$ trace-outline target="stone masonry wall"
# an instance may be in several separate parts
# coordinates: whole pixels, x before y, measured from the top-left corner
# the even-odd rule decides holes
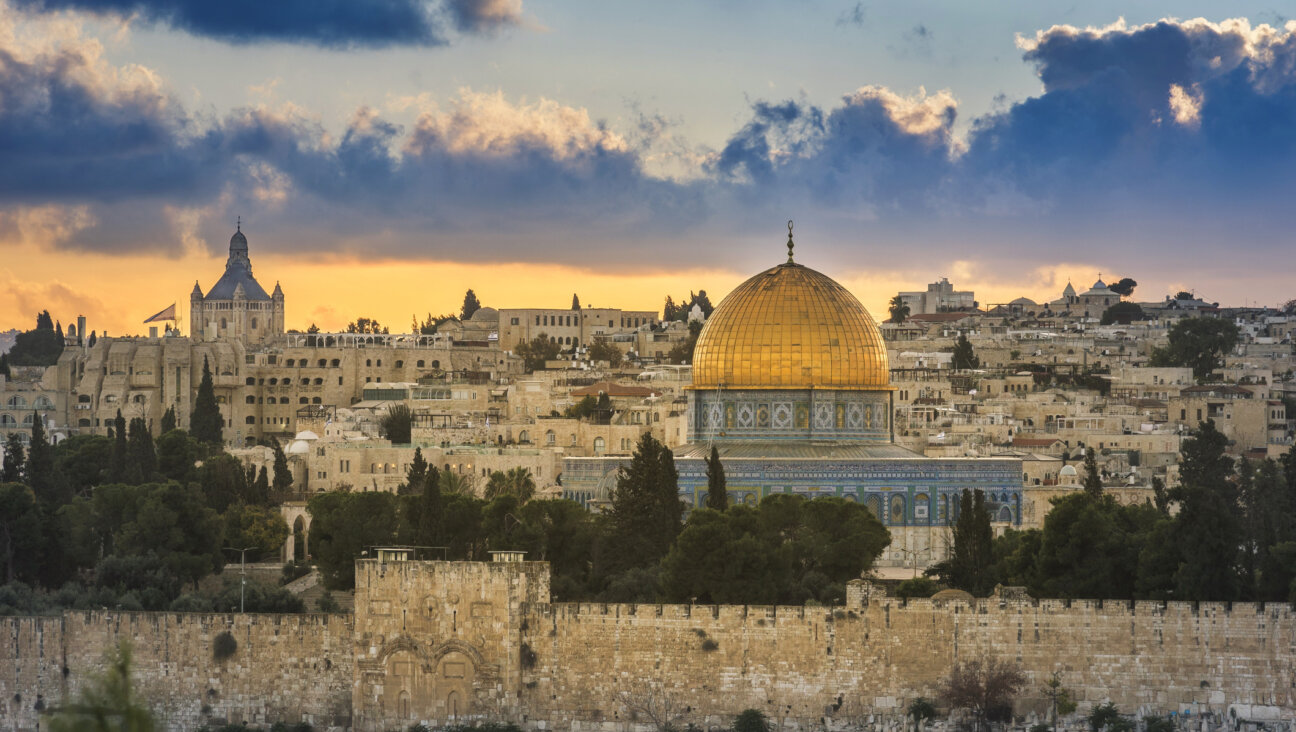
[[[318,729],[350,727],[354,624],[350,615],[285,615],[71,612],[55,617],[0,618],[0,729],[36,730],[40,709],[55,707],[103,669],[105,653],[126,638],[133,647],[133,676],[138,690],[149,702],[164,730],[191,730],[221,720],[252,723],[308,721]],[[221,663],[213,659],[213,638],[228,630],[238,643],[236,652]]]
[[[939,683],[957,661],[992,658],[1019,666],[1029,678],[1017,712],[1043,712],[1040,688],[1055,671],[1083,706],[1111,700],[1124,712],[1206,711],[1256,719],[1296,719],[1296,612],[1288,605],[1036,601],[1008,593],[979,601],[889,599],[864,582],[851,582],[845,607],[807,607],[551,604],[547,563],[357,562],[355,616],[68,612],[57,618],[0,618],[0,729],[35,729],[38,706],[54,706],[102,667],[103,652],[124,637],[134,642],[136,682],[169,730],[192,729],[221,719],[251,723],[308,721],[318,729],[351,727],[368,732],[477,720],[515,721],[529,728],[638,732],[664,721],[726,727],[743,708],[760,708],[787,730],[835,729],[864,721],[898,717],[916,696],[936,697]],[[213,660],[212,640],[229,629],[240,648],[224,663]]]
[[[1296,715],[1296,623],[1291,606],[1038,601],[991,598],[972,602],[873,598],[847,608],[564,604],[530,608],[521,640],[537,651],[537,666],[523,674],[522,709],[530,720],[545,720],[557,728],[608,728],[610,723],[647,723],[672,707],[680,712],[679,722],[727,726],[741,710],[755,707],[786,726],[802,729],[845,725],[869,715],[900,715],[915,696],[937,697],[939,684],[956,662],[991,657],[1020,666],[1029,679],[1017,712],[1045,711],[1039,689],[1056,670],[1081,703],[1111,700],[1127,714],[1137,710],[1225,712],[1229,705],[1259,706],[1288,719]]]

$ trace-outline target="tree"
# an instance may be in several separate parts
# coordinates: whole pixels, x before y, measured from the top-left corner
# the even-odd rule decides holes
[[[1160,477],[1154,476],[1152,479],[1153,499],[1155,508],[1164,516],[1169,516],[1169,510],[1170,498],[1164,482]]]
[[[1087,448],[1084,461],[1085,475],[1083,482],[1083,486],[1086,493],[1092,497],[1097,498],[1101,497],[1103,493],[1103,485],[1096,461],[1096,451],[1092,448]]]
[[[1011,719],[1013,699],[1025,685],[1026,678],[1017,667],[991,659],[984,661],[974,660],[956,664],[942,685],[942,695],[951,707],[968,709],[973,713],[977,729],[987,729],[989,721],[1007,721]]]
[[[421,447],[416,447],[414,455],[407,469],[405,483],[398,487],[398,494],[407,495],[417,495],[421,494],[429,478],[429,469],[434,470],[422,455]]]
[[[267,469],[263,464],[259,470],[255,480],[250,487],[248,499],[246,502],[252,505],[264,506],[270,504],[270,491],[271,487]]]
[[[667,359],[671,364],[691,364],[697,342],[703,327],[703,322],[693,321],[688,324],[689,336],[684,342],[679,343],[668,352]]]
[[[48,440],[44,427],[44,419],[39,412],[34,411],[24,475],[28,485],[32,488],[39,500],[46,506],[57,507],[67,503],[70,498],[62,488],[56,474],[53,449]]]
[[[951,365],[954,370],[966,370],[979,368],[980,364],[979,360],[975,355],[972,345],[965,334],[960,334],[955,343]]]
[[[45,310],[40,313],[38,313],[36,321],[36,330],[54,330],[54,322],[48,310]]]
[[[531,499],[535,492],[536,488],[534,480],[529,470],[523,467],[514,467],[507,472],[495,471],[491,474],[484,492],[484,498],[488,501],[507,495],[515,498],[519,505],[524,503]]]
[[[1191,300],[1195,299],[1194,293],[1187,291],[1178,291],[1174,297],[1175,300]]]
[[[930,700],[921,696],[914,699],[907,708],[906,712],[908,717],[914,720],[915,726],[919,726],[926,721],[935,718],[937,711],[936,707]]]
[[[986,596],[994,586],[993,567],[993,534],[990,524],[990,515],[985,503],[984,493],[979,489],[972,491],[964,489],[960,501],[959,513],[952,529],[952,541],[949,557],[927,569],[927,575],[938,575],[944,583],[953,588],[964,590],[976,596]]]
[[[1049,700],[1050,721],[1056,731],[1058,716],[1073,713],[1077,707],[1076,702],[1072,700],[1070,691],[1062,686],[1060,671],[1054,671],[1041,690],[1042,695]]]
[[[0,375],[4,376],[11,379],[12,375],[8,361],[7,354],[3,353],[0,353]]]
[[[528,373],[544,369],[546,362],[557,358],[561,348],[555,341],[551,341],[547,334],[542,332],[527,342],[519,343],[514,350],[515,354],[523,358],[524,368]]]
[[[416,448],[415,458],[407,474],[408,495],[402,497],[402,520],[406,527],[404,533],[412,544],[424,546],[436,546],[443,545],[441,488],[438,470],[424,461],[420,450]]]
[[[90,337],[87,343],[87,348],[93,348],[97,343],[97,331],[92,330]]]
[[[56,331],[47,310],[37,317],[37,327],[33,330],[26,331],[16,335],[14,343],[7,353],[7,363],[12,366],[51,366],[56,364],[63,351],[65,340],[61,332]]]
[[[273,445],[274,456],[273,467],[272,498],[277,502],[282,502],[291,490],[293,483],[293,476],[283,449],[276,440]]]
[[[1154,366],[1192,367],[1195,378],[1200,382],[1209,378],[1212,373],[1222,365],[1224,355],[1229,353],[1238,345],[1239,329],[1232,321],[1214,318],[1186,318],[1177,322],[1168,332],[1167,346],[1153,348],[1150,363]]]
[[[0,478],[0,483],[16,483],[23,482],[23,470],[26,463],[25,448],[18,433],[14,432],[9,434],[6,440],[4,450],[4,462]]]
[[[119,408],[114,419],[111,434],[113,441],[109,464],[108,479],[112,482],[125,482],[127,477],[128,435],[125,420]]]
[[[1180,509],[1175,518],[1181,562],[1175,576],[1175,594],[1178,599],[1225,601],[1238,600],[1240,587],[1239,564],[1244,535],[1239,513],[1237,488],[1233,481],[1233,460],[1226,455],[1227,438],[1216,429],[1213,420],[1208,420],[1183,444],[1180,483],[1171,493],[1171,498],[1178,502]]]
[[[132,653],[129,642],[122,640],[114,653],[109,654],[105,672],[82,687],[76,700],[60,707],[49,719],[49,729],[53,732],[153,732],[156,723],[147,705],[136,697],[131,678]]]
[[[1134,290],[1138,283],[1133,278],[1122,278],[1118,281],[1109,285],[1108,289],[1124,297],[1128,297],[1132,296]]]
[[[1146,316],[1141,307],[1137,303],[1129,302],[1117,302],[1106,309],[1101,316],[1100,325],[1109,325],[1116,324],[1129,325],[1131,322],[1145,320]]]
[[[202,453],[202,447],[185,430],[173,429],[161,435],[156,441],[157,469],[163,479],[186,484],[196,479],[197,469],[195,465]]]
[[[222,434],[224,420],[220,412],[215,398],[213,382],[208,359],[205,355],[202,375],[190,421],[190,433],[197,441],[210,447],[219,448],[224,444]]]
[[[156,480],[158,473],[158,461],[154,443],[146,422],[142,417],[135,417],[130,422],[127,451],[126,468],[126,482],[136,485]]]
[[[23,579],[31,582],[36,569],[41,551],[42,537],[40,511],[33,491],[25,485],[8,481],[0,483],[0,560],[3,564],[3,585]]]
[[[346,590],[354,587],[354,562],[367,548],[392,543],[397,522],[397,496],[384,492],[369,492],[353,493],[331,492],[318,495],[310,500],[307,507],[312,517],[311,532],[312,554],[318,563],[325,588],[332,590]]]
[[[375,319],[364,317],[359,317],[347,325],[346,332],[356,334],[376,334],[387,333],[388,329],[384,327]]]
[[[257,550],[253,556],[263,559],[276,557],[286,541],[290,532],[287,523],[278,510],[270,507],[235,504],[224,515],[224,543],[229,546],[241,549],[251,547]]]
[[[714,444],[706,463],[706,469],[708,492],[706,502],[706,507],[721,512],[725,511],[728,506],[728,501],[724,469],[719,457],[718,449]]]
[[[733,724],[733,732],[770,732],[770,724],[765,714],[759,710],[749,708],[740,713],[736,718]]]
[[[572,300],[571,310],[576,311],[581,310],[581,304],[578,295],[574,292]]]
[[[465,294],[460,315],[460,319],[465,321],[471,318],[474,313],[481,308],[481,304],[472,289],[468,289]]]
[[[395,444],[410,444],[412,437],[413,416],[412,412],[407,404],[390,404],[380,421],[380,434]]]
[[[678,495],[678,476],[671,450],[645,432],[639,440],[629,466],[619,470],[609,513],[614,562],[624,566],[654,562],[667,554],[680,531],[683,507]]]
[[[225,512],[230,505],[244,498],[248,491],[246,475],[238,459],[227,453],[222,452],[205,459],[198,471],[198,482],[206,505],[221,513]]]
[[[165,434],[173,430],[177,429],[178,425],[177,418],[174,406],[169,406],[165,412],[161,420],[161,434]]]
[[[605,339],[599,338],[589,347],[588,356],[591,361],[606,361],[612,369],[620,366],[623,360],[623,355],[620,349],[612,343]]]
[[[889,304],[890,322],[898,324],[903,323],[911,314],[909,305],[904,300],[901,295],[898,294],[890,300]]]
[[[665,322],[670,322],[678,319],[678,308],[675,304],[672,297],[667,295],[664,303],[662,320]]]

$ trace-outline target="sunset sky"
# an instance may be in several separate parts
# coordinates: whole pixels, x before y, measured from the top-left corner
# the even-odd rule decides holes
[[[688,0],[630,3],[589,0],[282,0],[0,0],[0,329],[29,328],[43,308],[66,324],[82,313],[99,333],[142,333],[142,319],[176,301],[185,323],[194,280],[206,291],[219,277],[236,218],[242,216],[256,276],[269,291],[278,280],[287,295],[288,327],[335,329],[363,314],[403,331],[416,315],[456,311],[467,287],[493,307],[566,307],[575,291],[587,305],[660,309],[664,297],[705,288],[714,302],[742,279],[783,259],[787,219],[796,220],[797,259],[842,281],[879,317],[892,294],[945,276],[986,304],[1018,298],[1055,299],[1069,279],[1083,290],[1097,277],[1138,279],[1137,300],[1156,300],[1183,288],[1224,304],[1278,304],[1295,296],[1292,221],[1296,192],[1296,25],[1264,2],[1014,3]]]

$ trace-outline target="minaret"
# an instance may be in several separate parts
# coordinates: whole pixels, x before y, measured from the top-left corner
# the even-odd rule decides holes
[[[206,321],[204,314],[204,299],[199,283],[195,280],[195,285],[191,294],[190,329],[190,337],[195,342],[201,342],[205,339]]]

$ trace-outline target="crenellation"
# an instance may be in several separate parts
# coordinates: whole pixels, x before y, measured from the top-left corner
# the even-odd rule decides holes
[[[1290,606],[1275,604],[1034,600],[1010,592],[979,600],[890,598],[873,591],[841,607],[580,603],[550,603],[548,568],[543,562],[358,562],[354,616],[67,612],[57,618],[6,618],[0,659],[0,685],[6,726],[34,727],[37,695],[49,705],[76,691],[102,664],[103,652],[122,637],[134,640],[139,689],[153,701],[166,729],[183,729],[220,719],[250,723],[307,720],[319,727],[379,730],[474,719],[512,721],[529,728],[634,732],[647,722],[626,703],[676,703],[696,725],[722,726],[744,708],[760,708],[788,729],[837,728],[865,718],[898,720],[914,696],[937,697],[940,682],[955,662],[993,657],[1019,665],[1029,680],[1017,711],[1042,713],[1046,701],[1035,691],[1057,670],[1082,706],[1111,701],[1124,710],[1225,712],[1231,704],[1289,719],[1296,710],[1296,673],[1289,661],[1296,649],[1296,618]],[[212,640],[225,629],[234,634],[240,650],[224,663],[212,659]]]

